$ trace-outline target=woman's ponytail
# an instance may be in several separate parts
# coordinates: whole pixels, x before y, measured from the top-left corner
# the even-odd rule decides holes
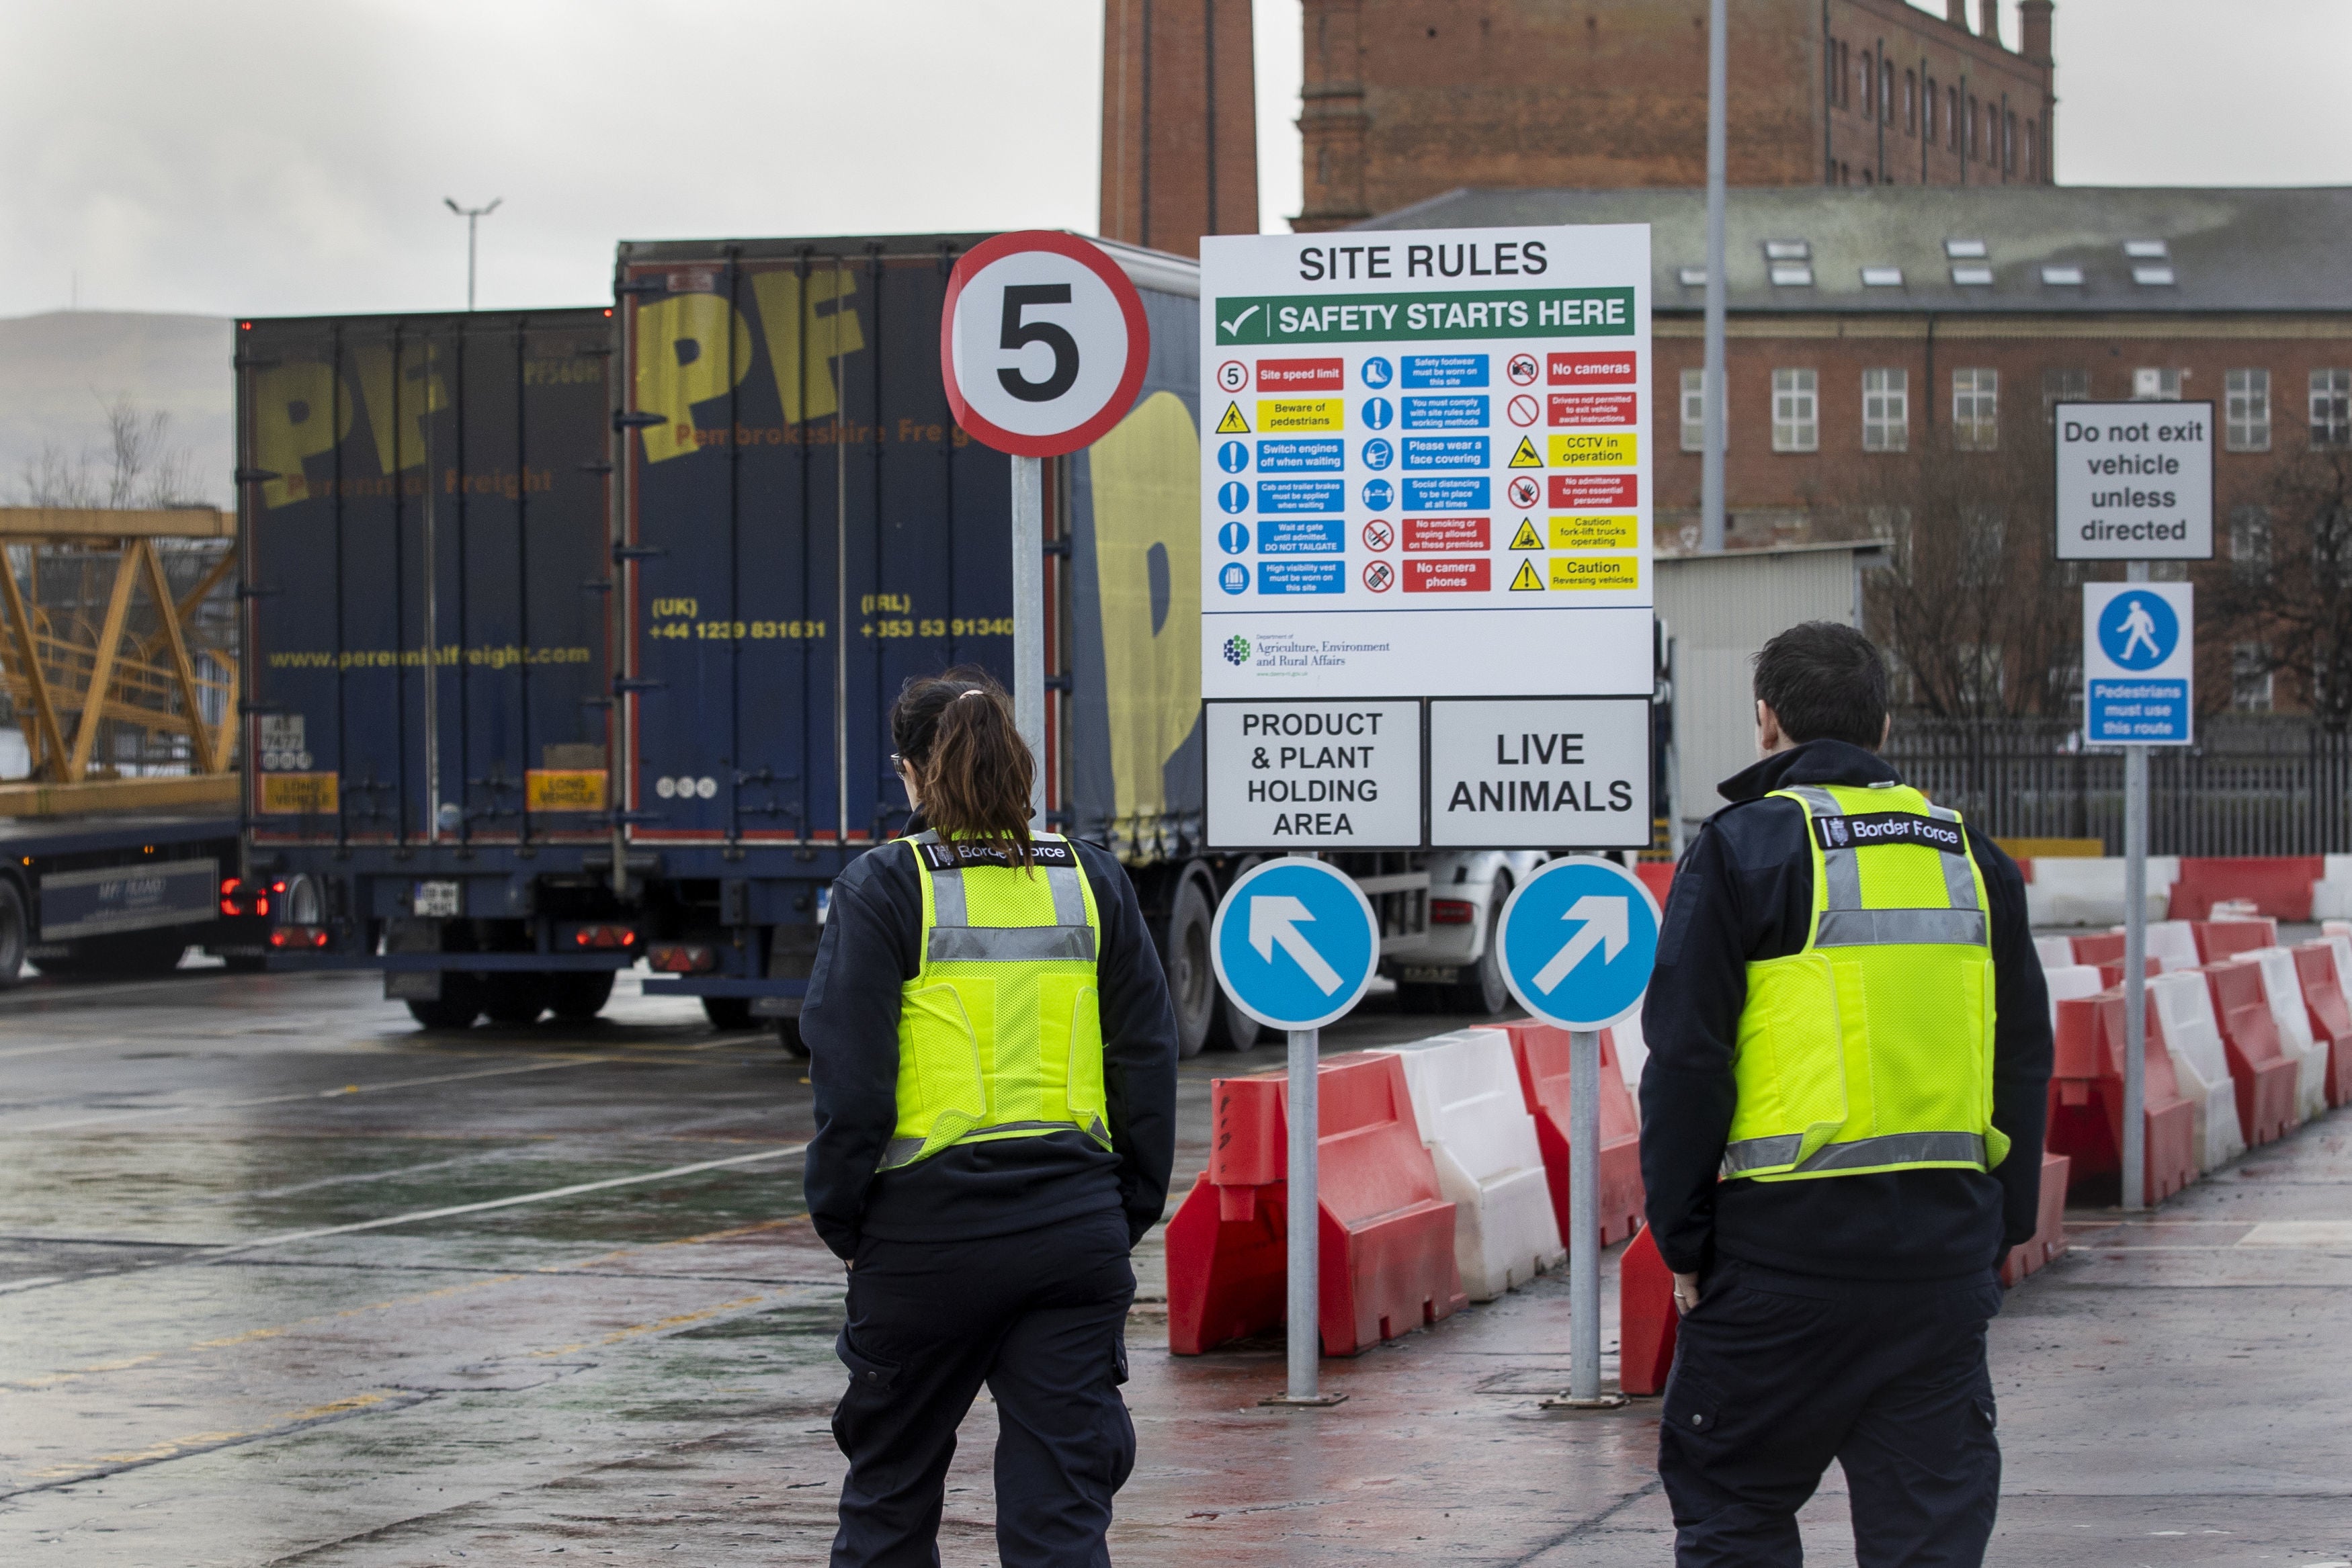
[[[959,666],[935,678],[908,680],[893,709],[890,725],[896,748],[915,777],[924,816],[942,838],[972,842],[1003,852],[1017,866],[1032,864],[1029,816],[1035,762],[1016,727],[1009,695],[987,672],[973,666]]]

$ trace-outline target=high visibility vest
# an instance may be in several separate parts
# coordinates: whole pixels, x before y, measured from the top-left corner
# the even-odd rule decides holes
[[[1994,988],[1985,887],[1956,812],[1931,805],[1916,789],[1893,786],[1802,786],[1772,792],[1805,809],[1813,876],[1812,913],[1804,948],[1791,956],[1750,963],[1733,1064],[1738,1100],[1721,1170],[1724,1177],[1790,1180],[1918,1168],[1991,1169],[2007,1155],[2009,1140],[1991,1124]]]
[[[1025,1137],[1077,1128],[1108,1149],[1097,969],[1100,922],[1090,886],[1068,841],[1056,835],[1034,835],[1034,870],[1015,869],[1002,852],[923,832],[906,841],[916,856],[921,891],[920,965],[903,988],[898,1038],[897,1124],[878,1169],[910,1166],[952,1145]]]

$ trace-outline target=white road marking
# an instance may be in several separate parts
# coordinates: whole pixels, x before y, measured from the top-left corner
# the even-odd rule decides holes
[[[567,1056],[557,1059],[456,1074],[445,1074],[237,1101],[170,1105],[129,1110],[10,1130],[18,1134],[55,1132],[144,1117],[251,1108],[551,1070],[614,1060],[593,1056]]]

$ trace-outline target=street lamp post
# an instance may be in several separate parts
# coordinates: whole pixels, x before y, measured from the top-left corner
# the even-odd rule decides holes
[[[454,213],[466,218],[467,225],[467,311],[474,311],[476,300],[476,237],[478,219],[493,212],[501,204],[503,198],[494,198],[488,204],[476,208],[462,207],[452,198],[445,198],[445,204]]]

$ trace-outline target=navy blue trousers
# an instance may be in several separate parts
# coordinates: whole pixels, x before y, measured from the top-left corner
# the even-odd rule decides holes
[[[831,1562],[835,1568],[935,1568],[945,1477],[955,1450],[955,1430],[984,1384],[994,1397],[1001,1429],[993,1465],[1000,1560],[1021,1568],[1105,1568],[1113,1497],[1132,1470],[1137,1439],[1118,1386],[1128,1378],[1123,1326],[1135,1287],[1125,1215],[1114,1208],[1035,1230],[959,1242],[861,1241],[850,1277],[847,1320],[835,1347],[851,1377],[831,1426],[848,1462]]]
[[[1979,1568],[1994,1522],[2000,1470],[1985,1328],[2000,1305],[2001,1290],[1990,1270],[1979,1278],[1917,1284],[1868,1283],[1784,1275],[1727,1260],[1702,1282],[1700,1304],[1682,1320],[1661,1423],[1659,1469],[1676,1527],[1676,1568],[1794,1568],[1803,1561],[1796,1517],[1834,1458],[1846,1474],[1859,1568]]]

